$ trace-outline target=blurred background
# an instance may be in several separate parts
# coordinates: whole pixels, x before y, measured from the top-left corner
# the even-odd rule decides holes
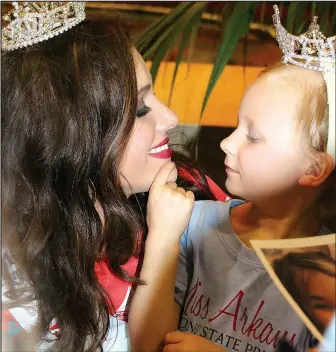
[[[277,4],[280,8],[282,23],[289,32],[297,34],[307,30],[313,15],[318,15],[322,33],[328,36],[336,33],[336,7],[334,2],[244,2],[238,1],[224,2],[220,1],[196,2],[167,1],[91,2],[87,3],[87,19],[100,20],[101,11],[107,19],[112,9],[117,9],[129,23],[134,35],[134,40],[139,51],[144,57],[151,70],[157,96],[168,105],[179,116],[179,126],[171,135],[171,142],[180,144],[180,149],[195,156],[203,169],[223,188],[225,180],[224,169],[224,156],[219,147],[220,141],[231,133],[236,125],[238,107],[244,91],[255,79],[261,70],[278,62],[282,56],[275,39],[275,33],[272,23],[273,5]],[[2,2],[2,16],[11,8],[11,2]]]

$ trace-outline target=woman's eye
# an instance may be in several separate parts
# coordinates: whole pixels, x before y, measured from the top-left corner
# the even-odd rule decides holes
[[[255,138],[248,134],[247,133],[246,138],[252,143],[256,143],[258,140],[258,138]]]
[[[151,110],[151,108],[146,106],[145,104],[144,106],[138,109],[136,115],[139,118],[144,116],[148,114]]]

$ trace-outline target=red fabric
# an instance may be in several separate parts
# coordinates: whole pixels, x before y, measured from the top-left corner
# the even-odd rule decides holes
[[[24,330],[13,316],[8,309],[4,309],[6,310],[2,310],[2,331],[5,335],[7,338],[8,336],[12,337],[15,335],[22,333]]]
[[[120,315],[120,319],[127,320],[127,315],[124,308],[123,309],[122,304],[127,297],[127,293],[131,286],[130,283],[120,279],[113,274],[108,265],[107,258],[101,261],[97,261],[95,264],[95,272],[97,276],[98,281],[104,288],[112,301],[113,306],[110,306],[110,311],[112,315],[116,313]],[[122,268],[132,275],[135,275],[139,260],[140,259],[136,257],[132,257]]]
[[[227,194],[211,179],[208,177],[206,177],[207,179],[208,184],[211,191],[214,195],[218,201],[223,201],[223,202],[228,200],[229,198]]]
[[[129,297],[130,283],[127,282],[116,277],[109,268],[108,264],[106,259],[96,262],[95,271],[98,281],[105,289],[111,298],[114,308],[110,306],[110,312],[119,314],[119,319],[127,321],[127,311],[122,303],[128,300]],[[208,184],[212,192],[215,196],[217,200],[224,201],[229,199],[223,190],[213,181],[207,177]],[[132,257],[122,268],[132,275],[135,275],[139,261],[143,259],[140,254],[140,258]],[[189,181],[197,183],[197,181],[188,173],[183,169],[179,171],[179,175]]]
[[[213,194],[217,200],[222,201],[226,201],[231,198],[227,195],[210,177],[206,176],[207,181],[210,189]],[[187,180],[194,183],[200,187],[202,187],[202,185],[198,183],[196,179],[189,174],[185,169],[180,169],[179,172],[179,176],[186,179]]]

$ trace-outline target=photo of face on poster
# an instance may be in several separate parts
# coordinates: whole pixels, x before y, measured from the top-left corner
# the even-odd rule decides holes
[[[322,341],[322,337],[326,329],[332,320],[335,313],[336,305],[336,267],[335,252],[336,238],[334,234],[312,238],[266,241],[250,241],[258,255],[281,292],[314,335],[318,340]]]

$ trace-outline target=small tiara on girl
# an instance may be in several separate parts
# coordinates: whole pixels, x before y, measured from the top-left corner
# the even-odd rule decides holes
[[[327,152],[333,159],[335,167],[336,157],[335,132],[336,127],[335,106],[335,82],[336,78],[335,65],[335,52],[336,36],[327,38],[320,32],[320,28],[317,22],[318,17],[314,16],[307,32],[297,36],[288,33],[281,23],[278,5],[273,6],[275,12],[273,16],[273,22],[276,33],[276,39],[283,54],[282,61],[285,64],[289,63],[312,70],[320,71],[323,75],[327,87],[329,119]]]
[[[9,23],[2,31],[2,49],[8,51],[26,47],[49,39],[60,34],[81,22],[85,19],[85,2],[39,2],[12,2],[14,8],[2,18]]]

